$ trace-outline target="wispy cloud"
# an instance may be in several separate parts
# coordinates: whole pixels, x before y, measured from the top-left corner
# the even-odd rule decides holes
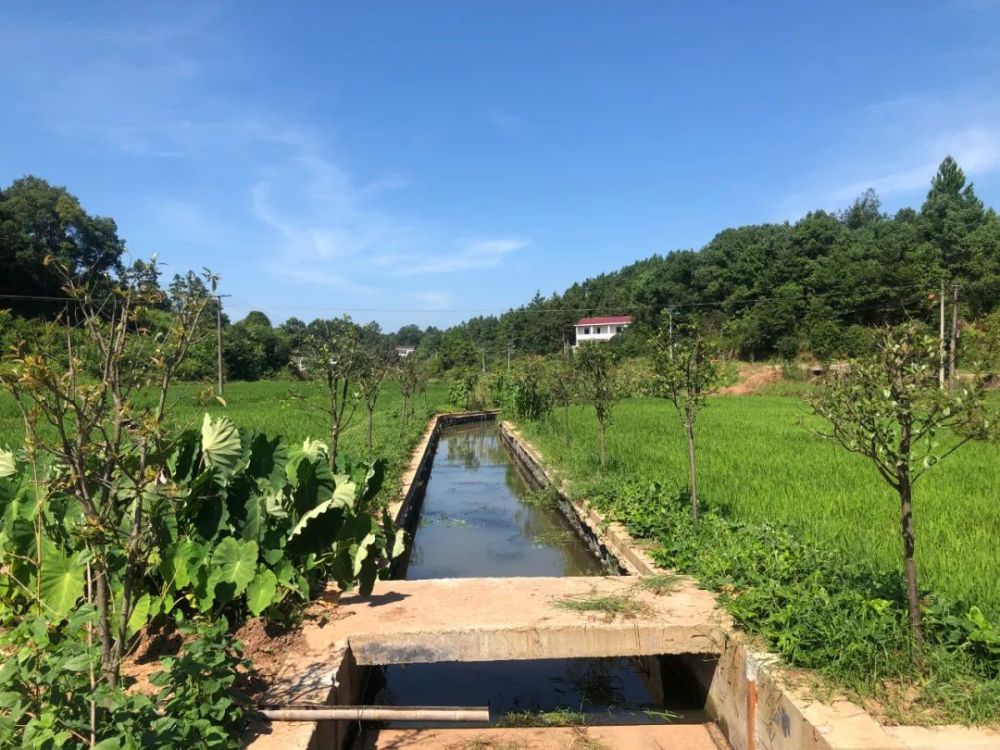
[[[448,273],[461,271],[497,268],[507,256],[528,246],[528,241],[523,238],[497,238],[461,241],[454,252],[413,258],[398,264],[395,273],[402,275]]]
[[[840,209],[870,187],[890,202],[916,198],[926,189],[941,160],[948,155],[953,156],[972,180],[1000,173],[1000,96],[991,85],[974,83],[965,91],[951,95],[906,95],[870,104],[857,114],[856,131],[866,133],[865,141],[858,143],[847,139],[835,144],[824,162],[823,171],[811,180],[811,186],[786,196],[779,202],[776,219],[793,219],[815,208]]]
[[[140,226],[163,245],[149,250],[177,254],[242,279],[267,277],[266,289],[255,288],[256,279],[245,282],[255,297],[301,294],[333,305],[391,307],[393,299],[412,299],[435,310],[449,305],[449,295],[437,289],[420,289],[407,276],[420,275],[422,284],[435,284],[434,277],[470,270],[497,268],[529,243],[512,228],[438,223],[420,213],[401,209],[408,201],[423,206],[416,182],[400,167],[365,174],[332,146],[336,138],[327,122],[321,132],[291,113],[278,116],[248,92],[254,75],[253,63],[235,47],[234,35],[219,33],[225,10],[192,10],[159,18],[154,7],[120,23],[96,20],[85,12],[63,25],[25,19],[0,27],[0,79],[13,107],[30,115],[42,130],[84,152],[134,164],[135,174],[149,174],[150,195],[140,198]],[[513,133],[523,127],[520,117],[498,108],[484,113],[487,123],[503,133]]]

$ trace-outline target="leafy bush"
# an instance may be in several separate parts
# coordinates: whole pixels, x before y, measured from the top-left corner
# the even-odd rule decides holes
[[[541,358],[533,357],[519,360],[509,373],[499,373],[494,384],[495,400],[506,415],[518,419],[540,419],[548,415],[552,408],[552,396],[547,387],[545,363]]]
[[[95,677],[100,661],[97,644],[88,646],[87,632],[96,626],[95,608],[85,604],[66,621],[54,623],[42,615],[30,616],[0,632],[0,651],[8,655],[0,671],[0,746],[44,750],[90,748],[92,735],[96,750],[131,750],[141,748],[180,747],[207,750],[225,750],[238,748],[246,714],[245,702],[234,688],[239,668],[247,668],[240,656],[240,644],[228,638],[226,620],[186,625],[182,630],[186,642],[179,657],[163,659],[163,669],[153,674],[150,681],[160,689],[154,696],[128,692],[120,685],[112,689]]]

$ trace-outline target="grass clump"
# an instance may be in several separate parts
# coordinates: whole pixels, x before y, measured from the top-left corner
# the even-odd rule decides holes
[[[555,605],[562,609],[585,613],[595,613],[604,614],[609,621],[619,617],[626,619],[633,619],[650,614],[649,607],[630,594],[617,594],[599,595],[593,592],[585,596],[566,597],[556,600]]]
[[[509,712],[499,719],[498,725],[506,727],[556,727],[583,726],[586,722],[586,714],[566,708],[547,711],[536,711],[526,710]]]
[[[522,742],[518,741],[510,741],[490,738],[479,736],[462,742],[448,745],[446,750],[525,750],[528,746]]]
[[[574,730],[573,737],[569,750],[610,750],[610,747],[605,743],[587,734],[586,729],[578,727]]]
[[[634,588],[652,593],[658,596],[663,596],[675,590],[679,581],[679,577],[675,575],[665,574],[654,574],[642,577],[635,585]]]

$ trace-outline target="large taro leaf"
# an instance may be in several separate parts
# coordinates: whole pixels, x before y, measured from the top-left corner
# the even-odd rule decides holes
[[[301,454],[296,459],[289,463],[289,470],[294,466],[294,474],[290,479],[292,487],[292,500],[297,514],[301,516],[310,510],[317,508],[331,498],[334,490],[334,478],[323,458],[312,460]]]
[[[235,472],[242,456],[242,445],[238,430],[231,420],[225,417],[220,417],[214,421],[206,412],[201,430],[202,446],[202,454],[205,464],[216,469],[225,477]]]
[[[14,454],[8,450],[0,448],[0,478],[6,478],[15,475],[17,472],[16,464]]]
[[[53,545],[45,543],[39,581],[41,599],[46,608],[60,617],[66,616],[74,607],[83,594],[85,566],[76,557],[65,555]]]
[[[279,436],[270,440],[262,432],[253,437],[250,449],[248,472],[251,476],[267,480],[271,487],[276,490],[280,490],[285,484],[285,470],[289,457],[287,448]]]
[[[348,511],[332,498],[302,515],[290,533],[285,548],[287,554],[295,558],[302,557],[310,553],[318,553],[330,550],[338,537]]]
[[[376,496],[383,486],[386,474],[387,463],[385,459],[378,459],[370,464],[364,479],[358,501],[358,508],[365,509],[368,505]]]
[[[229,517],[229,522],[233,527],[237,536],[245,540],[259,541],[264,528],[263,517],[264,513],[263,504],[264,499],[257,490],[253,479],[245,475],[240,475],[228,488],[226,501]]]
[[[256,575],[247,587],[247,606],[253,616],[258,616],[274,602],[276,597],[278,582],[277,578],[271,570],[263,568]]]
[[[195,507],[191,520],[198,535],[207,542],[212,540],[229,527],[229,511],[228,506],[224,499],[218,495],[212,495],[200,499]]]
[[[212,578],[216,583],[216,597],[223,601],[229,601],[243,593],[256,574],[258,555],[258,547],[255,541],[241,541],[231,537],[225,537],[212,553]]]
[[[191,478],[195,470],[198,455],[199,435],[193,430],[185,430],[177,439],[173,450],[167,459],[166,465],[170,476],[175,482],[182,482]]]

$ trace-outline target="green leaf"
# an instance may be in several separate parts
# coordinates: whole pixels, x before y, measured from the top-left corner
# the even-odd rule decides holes
[[[331,498],[303,515],[290,533],[286,545],[286,552],[294,557],[303,556],[311,552],[318,553],[330,549],[335,541],[343,525],[346,513],[345,508],[338,506]]]
[[[376,459],[370,466],[364,480],[358,502],[360,508],[365,508],[375,497],[381,489],[385,481],[387,463],[385,459]]]
[[[274,573],[268,569],[263,569],[256,575],[247,588],[247,605],[251,613],[255,616],[259,616],[274,601],[277,590],[278,580]]]
[[[245,475],[240,475],[229,487],[227,499],[227,505],[229,520],[235,530],[237,536],[245,540],[259,541],[264,529],[263,518],[264,513],[262,497],[251,478]]]
[[[71,611],[83,594],[85,566],[79,563],[75,558],[66,556],[53,545],[47,543],[43,556],[40,577],[40,592],[43,603],[57,615],[64,616]]]
[[[213,578],[217,583],[232,584],[234,588],[233,594],[238,595],[244,591],[255,575],[258,556],[258,547],[255,541],[240,541],[232,537],[227,537],[221,541],[212,554]]]
[[[213,421],[206,412],[201,430],[202,440],[202,454],[205,464],[218,470],[224,475],[230,475],[235,471],[242,454],[242,446],[238,430],[231,420],[225,417],[221,417]]]
[[[148,622],[152,598],[148,592],[142,595],[135,603],[132,614],[129,619],[127,628],[128,638],[139,632]]]
[[[0,449],[0,478],[4,478],[12,476],[17,473],[16,464],[14,455],[11,451],[4,449]]]
[[[260,433],[255,435],[251,443],[250,457],[248,471],[254,477],[265,479],[273,489],[281,489],[285,483],[285,470],[288,460],[288,450],[279,436],[270,441],[265,434]]]
[[[392,558],[396,558],[400,556],[405,552],[406,546],[406,533],[404,529],[398,529],[395,533],[394,542],[392,546],[390,557]]]

